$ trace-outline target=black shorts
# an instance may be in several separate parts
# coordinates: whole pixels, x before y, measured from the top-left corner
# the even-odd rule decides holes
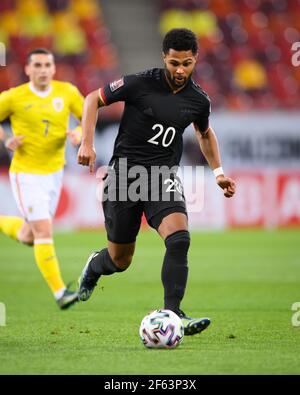
[[[176,176],[167,177],[162,176],[159,183],[159,187],[155,186],[153,188],[153,183],[149,182],[147,191],[144,195],[144,199],[132,199],[129,193],[136,180],[127,180],[126,185],[115,185],[110,189],[114,191],[113,196],[109,196],[108,190],[112,185],[111,177],[108,175],[105,179],[103,192],[106,197],[102,202],[105,220],[105,226],[107,233],[107,237],[109,241],[122,244],[135,242],[138,233],[140,228],[142,216],[144,213],[148,224],[153,228],[157,230],[164,217],[172,213],[180,212],[187,215],[186,205],[181,180]],[[145,187],[145,185],[139,188],[138,192]],[[148,198],[145,199],[146,194]]]

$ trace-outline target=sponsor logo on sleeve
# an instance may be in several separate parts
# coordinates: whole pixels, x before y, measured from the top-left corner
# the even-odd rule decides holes
[[[110,84],[110,88],[111,92],[114,92],[115,91],[124,85],[124,78],[122,78],[120,79],[115,81],[111,83]]]

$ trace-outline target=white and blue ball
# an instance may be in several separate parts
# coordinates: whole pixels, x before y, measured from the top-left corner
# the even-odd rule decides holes
[[[172,349],[178,347],[182,341],[184,336],[184,328],[181,319],[173,311],[165,309],[160,309],[152,312],[145,316],[142,321],[140,326],[139,333],[141,339],[146,348],[159,348]]]

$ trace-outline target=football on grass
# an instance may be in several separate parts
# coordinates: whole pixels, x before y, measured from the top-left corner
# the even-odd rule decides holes
[[[182,342],[184,335],[184,328],[180,318],[176,315],[173,311],[165,309],[160,309],[152,312],[145,316],[142,321],[140,326],[139,333],[141,339],[146,348],[164,348],[169,349],[176,348]]]

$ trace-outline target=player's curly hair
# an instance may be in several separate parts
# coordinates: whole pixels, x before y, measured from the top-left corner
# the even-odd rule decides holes
[[[194,55],[196,54],[198,49],[197,38],[195,34],[191,30],[184,28],[177,28],[169,31],[165,36],[163,42],[163,54],[167,54],[171,48],[177,51],[186,51],[191,50]]]
[[[52,55],[53,57],[54,59],[54,57],[53,53],[49,50],[45,48],[37,48],[35,49],[30,51],[27,55],[27,64],[29,64],[31,60],[31,56],[35,54],[39,54]]]

